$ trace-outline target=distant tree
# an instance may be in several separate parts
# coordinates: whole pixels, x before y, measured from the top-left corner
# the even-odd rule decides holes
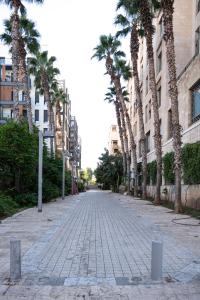
[[[119,190],[119,185],[121,184],[123,176],[123,161],[122,156],[121,154],[113,155],[109,155],[109,153],[107,149],[105,149],[105,153],[101,153],[103,154],[99,157],[99,162],[97,167],[95,171],[94,172],[96,178],[96,182],[102,184],[104,189],[109,189],[111,188],[113,192],[118,192]]]

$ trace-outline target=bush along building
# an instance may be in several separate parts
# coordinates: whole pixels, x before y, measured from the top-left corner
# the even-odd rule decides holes
[[[191,1],[185,0],[182,1],[174,0],[174,31],[176,62],[177,81],[178,89],[179,121],[181,126],[182,148],[182,201],[183,205],[200,209],[200,104],[200,1],[192,0]],[[163,36],[164,32],[163,27],[163,16],[161,10],[156,14],[156,18],[154,19],[155,31],[153,42],[156,74],[156,81],[160,123],[160,130],[162,141],[162,176],[161,199],[174,201],[175,195],[173,162],[174,158],[172,139],[172,109],[168,89],[169,76],[168,71],[166,53],[166,46]],[[145,38],[140,38],[138,65],[138,69],[140,80],[140,89],[142,97],[144,126],[146,138],[146,146],[148,165],[148,182],[147,193],[149,197],[155,197],[156,169],[156,160],[154,142],[154,123],[152,101],[152,96],[149,84],[149,68],[147,55]],[[138,166],[139,172],[141,169],[141,151],[138,110],[133,78],[131,78],[128,84],[128,88],[130,100],[128,107],[132,123],[133,130],[137,147]]]

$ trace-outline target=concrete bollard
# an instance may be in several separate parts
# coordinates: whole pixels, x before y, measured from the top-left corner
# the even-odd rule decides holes
[[[154,280],[160,280],[162,277],[162,272],[163,254],[163,242],[159,241],[152,241],[152,245],[151,262],[151,279]]]
[[[21,279],[21,242],[22,241],[13,239],[14,240],[10,240],[10,279],[13,280],[17,280]]]

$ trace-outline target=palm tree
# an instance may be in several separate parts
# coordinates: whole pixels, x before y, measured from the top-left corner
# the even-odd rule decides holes
[[[62,128],[60,127],[65,125],[63,123],[62,125],[61,116],[61,102],[63,107],[67,101],[66,96],[66,94],[63,89],[58,87],[58,84],[54,84],[54,86],[52,86],[52,92],[51,96],[52,100],[52,104],[55,105],[56,111],[56,115],[55,113],[56,119],[55,125],[56,123],[54,130],[55,134],[55,138],[56,138],[56,133],[59,129],[57,128]],[[55,139],[55,152],[57,153],[57,144]],[[64,143],[64,137],[62,137],[62,143]]]
[[[173,15],[174,9],[173,5],[174,1],[172,0],[161,0],[161,7],[163,12],[164,36],[164,40],[166,44],[166,53],[169,75],[169,94],[171,101],[172,118],[173,136],[174,159],[175,179],[176,190],[175,199],[175,212],[177,213],[182,212],[181,191],[181,143],[182,145],[181,138],[181,127],[179,121],[178,97],[178,93],[176,71],[176,59],[174,42],[173,23]]]
[[[29,73],[35,76],[35,85],[42,95],[44,95],[44,100],[47,104],[48,111],[49,131],[54,133],[54,137],[55,136],[55,132],[54,131],[55,127],[54,122],[54,118],[53,107],[51,99],[51,94],[50,92],[52,83],[55,81],[55,76],[59,74],[61,72],[57,69],[53,65],[56,60],[57,59],[53,56],[52,55],[49,59],[48,57],[48,51],[43,51],[45,52],[38,52],[34,58],[30,58],[29,63]],[[53,155],[53,142],[51,138],[51,155]]]
[[[12,43],[12,48],[11,46],[12,54],[13,78],[14,83],[13,96],[13,116],[16,121],[19,117],[18,102],[19,101],[18,97],[19,97],[18,93],[19,89],[19,60],[20,54],[19,56],[20,47],[19,43],[20,39],[20,28],[19,9],[22,15],[26,11],[22,1],[20,0],[0,0],[0,4],[4,4],[9,6],[12,11],[11,19],[12,27],[11,31]],[[25,0],[26,2],[37,3],[43,3],[43,0]]]
[[[140,89],[140,85],[138,71],[138,67],[137,65],[139,48],[138,27],[138,17],[135,10],[131,9],[130,4],[129,6],[123,5],[123,1],[119,1],[117,9],[123,7],[126,13],[126,16],[120,14],[116,17],[115,24],[121,26],[122,30],[118,31],[116,35],[117,37],[121,36],[125,36],[130,32],[130,48],[132,64],[134,83],[135,90],[136,94],[136,100],[138,111],[139,121],[140,141],[141,145],[142,161],[142,175],[143,180],[142,185],[142,196],[144,200],[147,196],[147,192],[146,188],[147,182],[147,154],[145,142],[145,133],[144,128],[143,111],[142,98]]]
[[[132,160],[136,176],[136,180],[135,185],[134,194],[137,195],[137,165],[136,146],[132,130],[130,119],[124,99],[122,91],[121,81],[119,80],[123,77],[126,81],[129,77],[130,79],[131,74],[129,66],[127,66],[125,61],[120,59],[126,55],[123,52],[118,50],[121,43],[117,38],[110,35],[109,36],[102,35],[100,38],[100,43],[95,49],[94,47],[95,53],[93,56],[99,60],[106,59],[106,66],[107,74],[109,74],[111,78],[111,82],[113,83],[115,88],[116,94],[122,107],[123,113],[125,117],[128,130],[130,141]],[[128,174],[128,179],[130,176],[130,171]],[[128,193],[129,191],[129,185],[128,187]],[[129,157],[126,158],[129,159]]]
[[[128,148],[128,141],[126,131],[126,127],[122,125],[124,125],[124,123],[121,119],[120,108],[120,103],[117,99],[115,88],[112,86],[108,88],[109,91],[105,94],[106,98],[104,100],[108,101],[109,103],[113,103],[115,107],[117,121],[119,132],[120,139],[121,145],[122,154],[123,162],[123,170],[124,178],[126,178],[127,162],[126,156],[129,155]],[[126,152],[125,149],[125,140],[124,142],[125,135],[127,140],[126,145]],[[124,97],[125,97],[125,95],[124,93],[128,93],[125,91],[123,91]]]
[[[153,36],[154,32],[153,19],[154,16],[151,4],[149,0],[122,0],[127,8],[130,5],[132,11],[136,11],[139,13],[139,17],[145,38],[146,38],[147,52],[148,61],[149,65],[149,78],[150,88],[152,96],[152,100],[154,120],[154,141],[156,157],[157,169],[156,192],[154,202],[156,204],[160,204],[161,198],[160,193],[160,189],[162,181],[162,148],[161,139],[160,126],[159,113],[158,104],[157,91],[155,75],[154,55],[153,44]],[[157,4],[157,0],[152,0],[155,5]]]
[[[27,52],[31,54],[35,54],[39,49],[38,37],[40,36],[39,32],[35,28],[35,24],[24,16],[21,16],[19,22],[20,35],[19,44],[19,74],[19,78],[22,83],[22,89],[24,93],[25,103],[26,101],[27,112],[29,127],[29,132],[32,132],[33,130],[32,112],[31,103],[30,90],[28,82],[28,75],[26,61]],[[5,29],[5,33],[0,36],[0,38],[6,45],[10,46],[12,45],[12,35],[11,37],[12,29],[12,25],[11,20],[5,20],[4,23]],[[12,47],[11,47],[10,52],[12,51]]]

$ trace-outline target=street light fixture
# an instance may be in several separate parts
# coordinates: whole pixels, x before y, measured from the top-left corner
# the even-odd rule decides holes
[[[54,134],[52,132],[48,131],[47,131],[43,133],[39,130],[38,134],[39,138],[39,150],[38,167],[38,212],[42,212],[42,192],[43,174],[43,138],[54,138]]]

